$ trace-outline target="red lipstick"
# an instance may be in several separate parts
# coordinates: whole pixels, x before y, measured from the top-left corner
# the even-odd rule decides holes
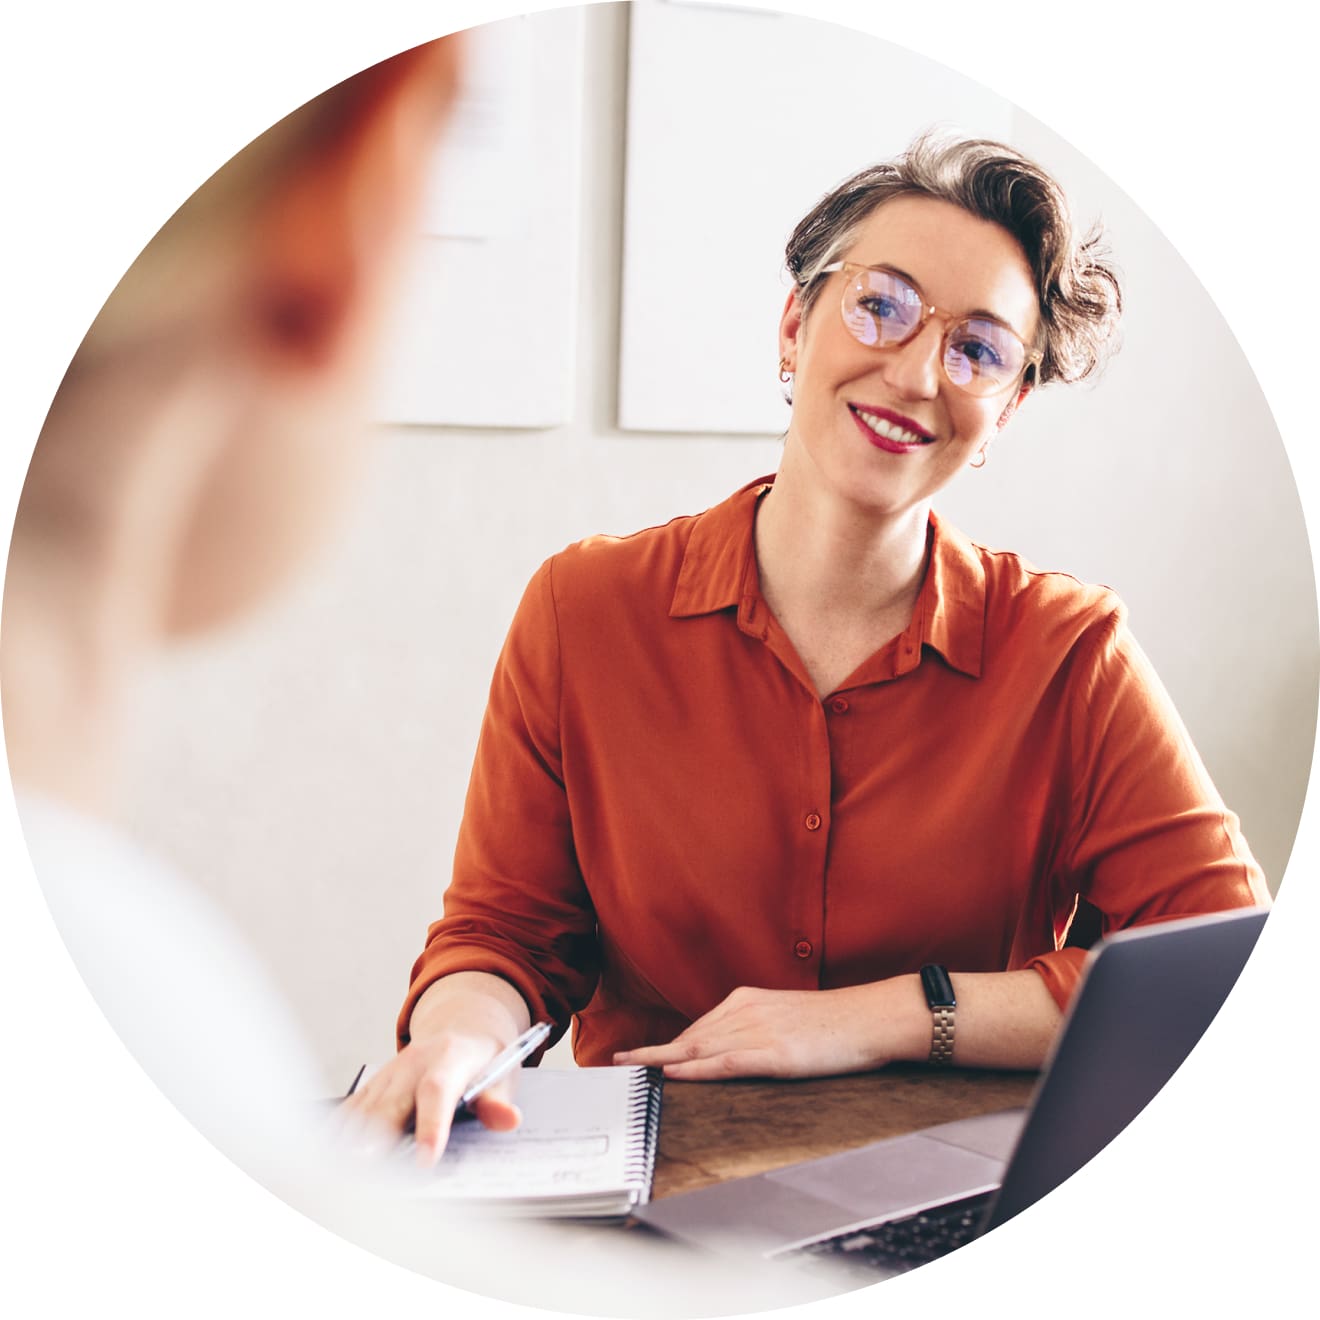
[[[904,454],[923,448],[934,440],[934,436],[915,421],[890,409],[849,404],[849,409],[859,430],[872,445],[889,453]],[[920,439],[911,442],[898,439],[894,436],[882,434],[870,425],[863,415],[868,418],[882,420],[888,424]]]

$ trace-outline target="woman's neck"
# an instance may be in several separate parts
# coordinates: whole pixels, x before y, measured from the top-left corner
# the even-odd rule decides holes
[[[762,595],[797,656],[814,691],[823,699],[909,625],[926,569],[928,507],[923,504],[885,515],[853,505],[812,483],[800,481],[787,463],[758,507],[754,537]]]
[[[925,572],[929,507],[925,503],[894,513],[879,514],[845,501],[782,472],[759,506],[755,528],[755,545],[763,595],[775,614],[830,617],[843,627],[862,626],[877,618],[909,617]]]

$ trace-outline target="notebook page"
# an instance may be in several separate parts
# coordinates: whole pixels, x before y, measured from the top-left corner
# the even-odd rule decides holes
[[[521,1126],[512,1132],[492,1132],[471,1119],[455,1122],[447,1146],[423,1194],[447,1198],[498,1199],[558,1198],[622,1191],[629,1186],[630,1088],[641,1069],[627,1066],[574,1069],[522,1069],[514,1097],[524,1116]]]

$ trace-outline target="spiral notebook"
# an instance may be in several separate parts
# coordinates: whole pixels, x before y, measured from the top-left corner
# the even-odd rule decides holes
[[[639,1066],[582,1068],[525,1068],[520,1071],[515,1099],[523,1115],[521,1126],[510,1132],[493,1132],[474,1120],[456,1121],[441,1160],[418,1194],[512,1214],[549,1218],[619,1218],[649,1200],[658,1140],[662,1086],[661,1071]]]

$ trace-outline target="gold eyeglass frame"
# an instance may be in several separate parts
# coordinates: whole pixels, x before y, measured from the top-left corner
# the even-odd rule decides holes
[[[950,383],[974,397],[990,397],[1021,386],[1030,370],[1041,362],[1044,353],[1039,350],[1028,350],[1027,344],[1008,323],[998,317],[982,314],[955,314],[927,302],[923,291],[908,277],[884,265],[870,265],[849,261],[838,261],[821,268],[819,275],[824,276],[838,272],[871,271],[888,275],[910,288],[917,295],[921,312],[920,320],[903,339],[889,343],[869,345],[857,338],[848,322],[845,305],[848,297],[848,287],[844,289],[840,302],[840,313],[849,334],[864,347],[886,352],[901,347],[918,337],[930,319],[939,318],[945,322],[940,355],[941,368]],[[970,320],[989,321],[1001,327],[1021,345],[1024,355],[1023,366],[1012,382],[1001,385],[987,392],[978,392],[957,381],[950,375],[946,363],[949,335],[954,328]]]

